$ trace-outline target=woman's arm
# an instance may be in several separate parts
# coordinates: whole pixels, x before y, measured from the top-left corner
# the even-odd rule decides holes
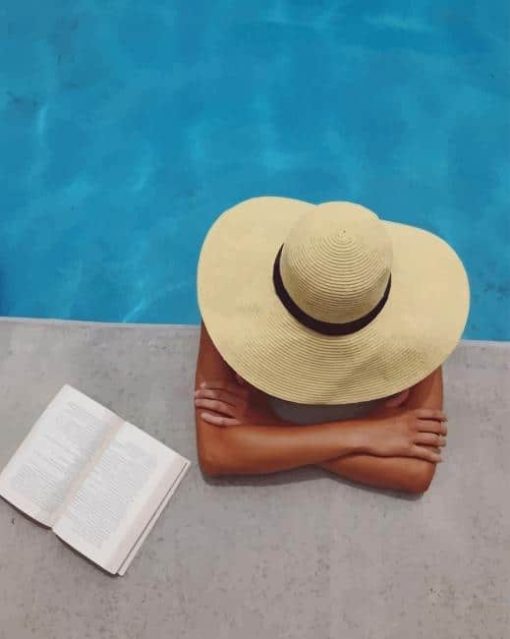
[[[285,427],[247,424],[237,427],[222,428],[197,418],[199,456],[202,469],[206,474],[213,476],[235,474],[264,474],[296,468],[301,466],[318,464],[332,457],[346,455],[356,452],[359,448],[356,444],[356,434],[351,428],[343,428],[335,423],[327,423],[304,427],[294,426]]]
[[[347,479],[376,487],[393,489],[414,493],[421,493],[427,490],[434,476],[436,464],[422,459],[401,457],[379,457],[361,454],[354,454],[319,464],[325,469]],[[424,408],[443,409],[443,391],[442,372],[440,368],[412,388],[403,408]]]
[[[302,426],[286,424],[276,419],[264,403],[261,395],[251,388],[240,386],[233,372],[222,359],[204,328],[202,328],[196,378],[196,417],[198,450],[202,469],[209,475],[268,473],[313,464],[318,464],[357,452],[371,452],[384,455],[396,454],[422,456],[432,459],[439,458],[438,454],[427,449],[425,445],[431,438],[435,441],[442,430],[443,414],[436,411],[417,411],[379,419],[357,420]],[[205,382],[209,388],[202,388]]]
[[[224,361],[213,344],[204,326],[202,326],[196,376],[196,388],[200,389],[202,384],[209,383],[226,388],[236,385],[246,398],[249,414],[245,414],[245,422],[242,426],[224,427],[207,422],[203,417],[205,411],[196,410],[197,441],[200,464],[204,472],[210,475],[268,473],[321,462],[333,457],[351,453],[357,450],[352,430],[332,423],[304,427],[288,425],[285,429],[264,404],[261,396],[240,386],[232,370]]]

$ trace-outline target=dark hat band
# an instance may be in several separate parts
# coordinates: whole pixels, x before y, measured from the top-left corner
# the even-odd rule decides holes
[[[315,319],[302,310],[293,300],[286,289],[281,276],[280,265],[282,251],[284,244],[279,249],[274,262],[273,273],[273,280],[275,291],[287,311],[300,323],[304,326],[324,335],[339,336],[352,334],[362,329],[374,320],[384,307],[388,298],[391,287],[391,273],[385,291],[382,297],[375,307],[365,315],[353,321],[342,323],[330,323]]]

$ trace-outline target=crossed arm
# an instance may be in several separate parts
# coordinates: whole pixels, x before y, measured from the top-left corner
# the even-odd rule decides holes
[[[307,465],[316,465],[345,478],[372,486],[418,493],[427,490],[435,471],[436,463],[440,460],[439,447],[445,444],[446,429],[442,409],[442,378],[440,369],[412,388],[400,406],[379,409],[365,418],[302,426],[293,425],[278,419],[271,412],[263,395],[240,381],[218,353],[204,327],[202,327],[197,367],[195,400],[198,452],[202,470],[212,476],[235,474],[258,474],[275,472]]]

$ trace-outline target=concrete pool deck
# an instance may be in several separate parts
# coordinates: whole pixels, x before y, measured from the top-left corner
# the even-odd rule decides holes
[[[262,478],[205,481],[197,465],[191,396],[197,344],[196,327],[98,324],[0,319],[0,467],[4,466],[45,405],[65,382],[74,385],[193,460],[192,468],[124,578],[110,578],[0,499],[0,638],[5,639],[261,639],[455,639],[504,639],[510,626],[510,513],[508,491],[510,475],[510,343],[463,342],[444,367],[450,432],[447,452],[430,491],[419,499],[360,488],[311,469]]]

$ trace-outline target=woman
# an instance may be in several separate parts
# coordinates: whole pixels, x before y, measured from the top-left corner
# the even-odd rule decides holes
[[[444,413],[441,366],[460,340],[470,306],[468,281],[460,259],[444,241],[425,230],[382,220],[363,206],[342,202],[315,205],[285,198],[265,197],[248,200],[225,212],[212,226],[202,248],[198,273],[198,297],[203,320],[197,369],[195,398],[198,451],[203,472],[210,475],[269,473],[313,464],[351,480],[373,486],[419,493],[428,489],[446,441],[446,417]]]

